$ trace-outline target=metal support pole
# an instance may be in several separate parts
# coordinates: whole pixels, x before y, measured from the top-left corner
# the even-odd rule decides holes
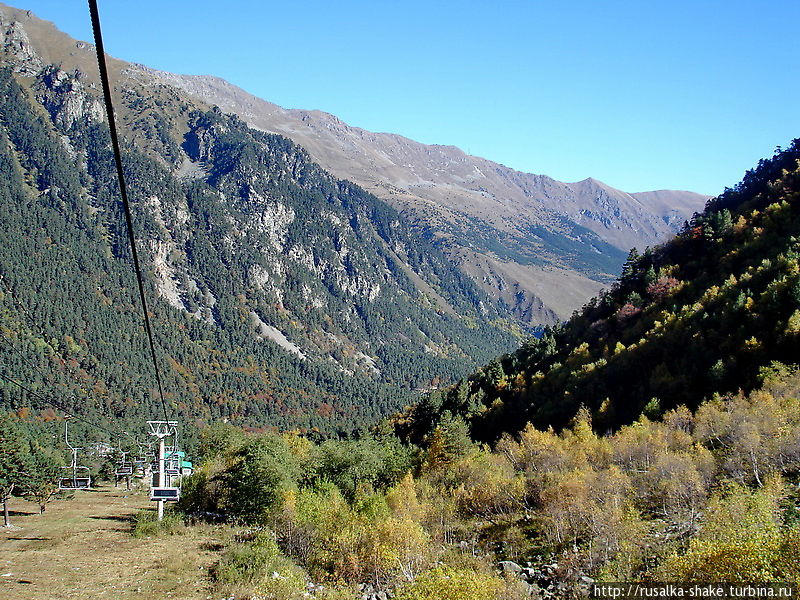
[[[77,481],[77,448],[72,450],[73,455],[72,460],[72,471],[73,487],[77,489],[78,486]]]
[[[166,486],[165,475],[165,450],[164,437],[159,437],[159,467],[158,486],[162,488]],[[164,508],[165,500],[158,500],[158,519],[159,521],[163,520]]]
[[[69,443],[68,438],[68,424],[71,417],[70,415],[66,415],[64,423],[65,427],[65,431],[64,435],[65,443],[72,453],[72,460],[71,464],[72,472],[72,487],[77,489],[77,449],[72,447]]]

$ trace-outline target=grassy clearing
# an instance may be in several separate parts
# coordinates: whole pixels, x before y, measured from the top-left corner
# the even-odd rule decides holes
[[[0,596],[3,600],[104,599],[115,600],[216,599],[218,595],[208,575],[211,567],[219,561],[221,549],[230,536],[227,528],[206,526],[185,527],[172,516],[163,527],[155,522],[151,503],[143,494],[112,488],[103,488],[93,491],[78,492],[72,499],[53,502],[42,516],[34,504],[14,499],[11,506],[13,530],[0,529]]]

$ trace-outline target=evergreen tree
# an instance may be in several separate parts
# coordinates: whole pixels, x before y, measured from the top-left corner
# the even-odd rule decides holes
[[[24,433],[21,428],[15,425],[10,418],[0,416],[0,499],[3,503],[4,527],[10,527],[8,503],[13,494],[21,491],[25,482],[25,472],[27,455],[24,440]]]

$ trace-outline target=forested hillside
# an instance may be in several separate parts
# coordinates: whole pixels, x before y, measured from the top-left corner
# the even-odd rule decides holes
[[[3,589],[52,592],[47,581],[68,571],[61,588],[112,590],[121,597],[161,594],[125,574],[148,569],[178,594],[245,600],[549,600],[609,596],[593,585],[606,582],[760,582],[787,587],[741,590],[739,597],[783,596],[800,581],[800,139],[759,163],[739,184],[713,199],[669,243],[630,254],[618,281],[559,325],[534,333],[510,317],[558,316],[502,274],[548,273],[564,267],[606,281],[620,248],[599,236],[621,216],[615,244],[639,234],[654,212],[625,219],[615,191],[591,179],[569,185],[579,218],[546,209],[547,219],[515,219],[519,207],[562,184],[501,169],[494,174],[525,193],[504,212],[428,229],[358,186],[326,172],[297,144],[183,94],[139,66],[111,60],[123,158],[166,399],[159,398],[143,322],[107,122],[84,46],[37,23],[29,35],[21,23],[34,17],[0,7],[0,339],[0,503],[20,562],[46,546],[54,563],[37,573],[47,554],[20,571],[4,558]],[[168,465],[147,449],[144,421],[163,416],[180,421],[168,436],[171,464],[179,447],[194,464]],[[469,252],[482,286],[451,263],[442,235]],[[11,531],[13,522],[29,524],[66,499],[71,509],[34,530]],[[113,484],[120,513],[80,501]],[[127,497],[162,499],[174,500],[166,510],[130,512]],[[115,534],[85,545],[88,519],[111,521]],[[102,568],[62,567],[76,546]],[[140,543],[125,553],[103,553],[129,531]],[[673,223],[687,206],[666,210],[651,239]],[[20,497],[37,503],[39,515],[18,511]],[[183,544],[157,543],[194,528]],[[492,188],[472,189],[481,207]],[[93,490],[78,484],[79,475],[91,474]],[[588,197],[603,209],[595,213],[583,203]],[[502,288],[498,303],[485,292]]]
[[[740,184],[711,201],[671,243],[630,256],[618,284],[575,314],[572,319],[376,426],[346,439],[319,439],[312,429],[330,431],[368,422],[397,406],[409,386],[438,383],[511,339],[480,293],[423,240],[414,237],[393,210],[354,186],[323,173],[289,140],[255,131],[222,112],[165,101],[162,88],[153,94],[128,93],[123,116],[129,133],[126,163],[145,260],[168,396],[191,421],[181,439],[195,450],[196,473],[182,480],[182,500],[162,524],[138,520],[134,535],[167,535],[191,524],[213,522],[230,537],[206,577],[226,597],[336,600],[393,596],[401,600],[513,600],[534,597],[575,597],[597,581],[795,581],[800,563],[800,426],[798,333],[800,329],[799,239],[800,140],[749,172]],[[2,255],[2,370],[92,419],[114,415],[119,426],[157,413],[105,128],[77,76],[50,67],[31,79],[0,73],[0,214],[8,242]],[[3,382],[4,415],[0,419],[0,491],[6,500],[22,494],[45,505],[55,499],[60,415]],[[74,431],[91,449],[87,458],[97,479],[113,471],[115,457],[103,451],[109,433],[84,420]],[[241,426],[266,424],[293,432],[247,432]]]
[[[283,137],[253,131],[236,118],[179,101],[167,88],[127,90],[120,110],[125,132],[124,162],[134,209],[134,227],[144,259],[167,395],[183,416],[204,420],[229,418],[243,425],[335,429],[369,424],[412,398],[413,390],[456,379],[472,366],[515,344],[497,308],[435,248],[412,232],[397,212],[356,186],[332,177],[310,162],[305,152]],[[2,346],[0,359],[5,373],[81,412],[138,421],[153,413],[153,378],[145,345],[108,134],[101,105],[80,75],[48,66],[32,77],[19,77],[6,68],[0,74],[0,143],[3,247],[0,253]],[[3,405],[15,407],[36,403],[3,384]]]
[[[682,404],[694,409],[704,397],[755,388],[760,370],[775,360],[792,364],[800,361],[800,264],[800,169],[800,141],[748,171],[741,183],[712,200],[670,243],[630,255],[618,283],[582,308],[563,326],[549,328],[541,338],[532,338],[517,351],[500,357],[443,393],[434,393],[395,421],[398,431],[416,441],[424,438],[444,415],[464,417],[476,439],[495,440],[503,433],[517,431],[530,421],[539,428],[562,428],[583,406],[591,413],[595,427],[601,431],[631,423],[643,414],[653,418]]]

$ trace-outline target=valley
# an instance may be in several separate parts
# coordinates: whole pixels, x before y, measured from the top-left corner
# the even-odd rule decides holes
[[[133,109],[124,98],[163,94],[157,109],[151,105],[146,111],[160,113],[171,104],[188,103],[234,114],[255,129],[285,136],[305,149],[313,161],[338,178],[351,181],[398,210],[418,234],[431,241],[492,298],[525,323],[551,325],[566,318],[602,287],[612,282],[630,247],[644,248],[666,241],[709,197],[689,192],[667,190],[628,194],[593,179],[565,184],[543,175],[521,173],[485,159],[468,155],[456,147],[429,146],[392,134],[369,132],[346,124],[333,115],[317,111],[286,109],[255,97],[225,81],[211,76],[181,76],[110,58],[117,93],[124,94],[120,114],[132,130],[145,124],[140,99]],[[6,50],[21,70],[32,72],[47,64],[58,63],[65,72],[77,69],[91,86],[98,86],[92,44],[73,40],[36,16],[6,7]],[[152,145],[153,133],[128,133],[146,147]],[[581,294],[560,294],[562,285]],[[543,266],[556,277],[539,277]],[[493,261],[508,263],[506,268],[486,264]]]
[[[72,38],[29,11],[0,4],[0,490],[5,526],[0,529],[0,596],[11,600],[85,597],[208,600],[569,600],[597,596],[606,584],[753,583],[800,589],[800,137],[763,158],[714,198],[675,189],[627,193],[593,178],[570,183],[512,169],[461,150],[353,127],[328,112],[282,108],[214,76],[176,74],[106,56],[92,44]],[[90,2],[96,36],[101,31],[96,3]]]

